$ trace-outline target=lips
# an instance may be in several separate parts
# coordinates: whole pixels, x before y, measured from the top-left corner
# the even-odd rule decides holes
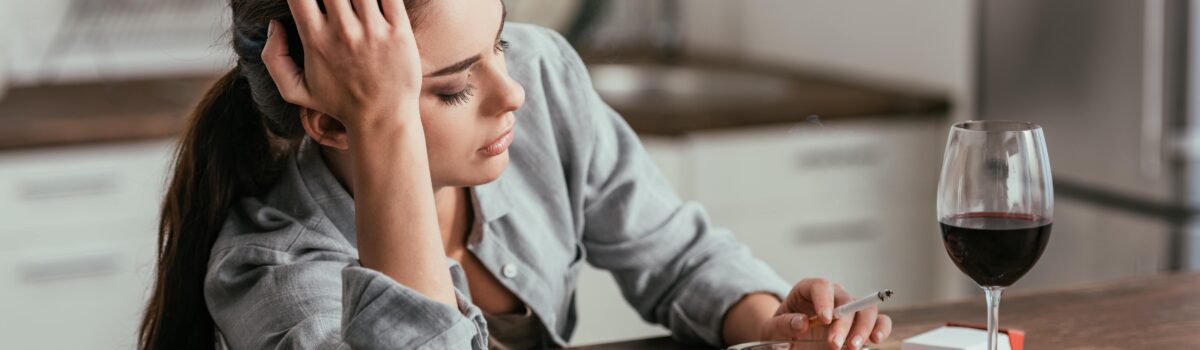
[[[484,155],[490,157],[499,155],[506,151],[511,144],[513,139],[513,128],[510,128],[501,135],[487,145],[477,150]]]

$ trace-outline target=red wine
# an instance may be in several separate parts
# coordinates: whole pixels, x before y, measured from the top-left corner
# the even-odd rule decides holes
[[[1034,215],[990,212],[980,212],[962,214],[942,219],[940,223],[945,249],[958,268],[981,286],[1010,286],[1031,269],[1043,253],[1048,242],[1052,225],[1051,221]]]

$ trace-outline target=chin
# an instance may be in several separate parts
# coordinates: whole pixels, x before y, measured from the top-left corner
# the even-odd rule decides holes
[[[475,165],[473,170],[470,175],[470,178],[466,181],[468,186],[479,185],[492,182],[501,176],[503,172],[507,167],[509,163],[509,154],[506,152],[496,156],[485,158]]]

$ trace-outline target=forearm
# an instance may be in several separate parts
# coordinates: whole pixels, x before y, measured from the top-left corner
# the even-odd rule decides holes
[[[453,306],[457,304],[438,227],[425,141],[416,106],[401,109],[398,116],[350,131],[349,142],[352,155],[356,229],[360,262],[364,266],[382,272],[398,282],[431,298]]]
[[[762,333],[761,326],[774,316],[781,303],[777,297],[769,293],[752,293],[745,296],[731,307],[726,313],[723,322],[722,334],[724,341],[728,345],[761,340]]]

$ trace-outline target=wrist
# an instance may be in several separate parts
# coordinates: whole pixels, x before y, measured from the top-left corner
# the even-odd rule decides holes
[[[345,125],[349,128],[360,133],[375,130],[387,130],[399,127],[405,127],[413,125],[420,125],[420,119],[419,104],[415,101],[404,101],[391,104],[363,110],[356,113],[351,119],[358,122],[353,125]]]
[[[726,345],[762,340],[763,328],[773,317],[777,312],[781,304],[781,300],[773,294],[765,292],[753,292],[745,295],[737,302],[727,310],[723,322],[722,336]]]

